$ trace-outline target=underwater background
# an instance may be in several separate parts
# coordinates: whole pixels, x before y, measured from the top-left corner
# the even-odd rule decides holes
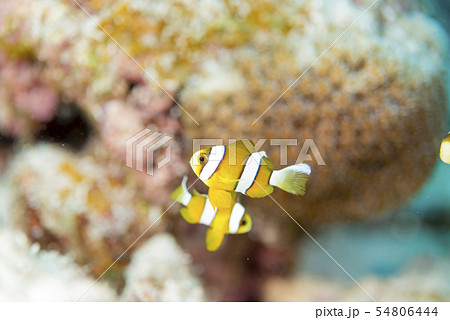
[[[2,0],[0,6],[0,301],[339,301],[450,301],[450,166],[439,160],[439,146],[450,127],[448,118],[450,3],[445,0],[422,1],[416,0],[284,0],[280,1],[190,0]],[[185,175],[196,181],[188,162],[193,153],[193,139],[250,139],[259,142],[277,168],[297,162],[304,141],[312,139],[325,165],[313,154],[306,162],[313,168],[305,196],[301,197],[275,190],[272,199],[239,197],[254,221],[249,234],[227,236],[220,250],[209,253],[205,247],[205,226],[187,224],[169,196]],[[153,172],[127,166],[127,142],[146,127],[172,139],[144,161]],[[287,148],[287,164],[271,139],[296,139],[298,143]],[[204,194],[208,190],[201,181],[192,187]],[[162,167],[158,165],[170,153],[170,161]]]

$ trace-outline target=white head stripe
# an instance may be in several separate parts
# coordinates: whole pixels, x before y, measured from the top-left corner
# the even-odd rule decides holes
[[[209,179],[217,169],[225,154],[225,146],[221,145],[223,146],[212,146],[208,161],[204,167],[203,168],[200,174],[200,178],[203,182]]]
[[[239,203],[235,203],[232,210],[229,222],[229,232],[231,233],[235,233],[238,231],[242,217],[243,217],[245,212],[245,208]]]
[[[182,181],[182,188],[184,193],[183,193],[178,201],[179,202],[185,206],[186,206],[190,203],[192,196],[189,192],[186,185],[187,179],[188,179],[187,176],[185,176]]]
[[[211,226],[210,225],[215,217],[217,210],[217,209],[218,208],[214,209],[210,202],[208,197],[206,197],[206,200],[204,208],[199,223],[202,224],[209,226]]]
[[[254,152],[249,156],[244,168],[243,172],[237,185],[235,189],[236,192],[240,192],[245,194],[248,189],[250,188],[258,173],[261,162],[263,155],[258,152]]]

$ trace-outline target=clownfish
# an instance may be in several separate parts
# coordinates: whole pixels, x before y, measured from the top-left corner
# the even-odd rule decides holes
[[[181,184],[171,195],[172,199],[185,206],[180,211],[181,215],[188,223],[195,224],[202,224],[209,227],[206,232],[206,248],[210,251],[215,251],[219,248],[223,241],[225,234],[241,234],[249,232],[252,228],[252,221],[250,215],[246,212],[244,207],[240,203],[236,202],[229,208],[218,209],[213,207],[209,200],[208,196],[201,194],[194,190],[191,195],[186,187],[187,176],[185,176]]]
[[[234,193],[239,192],[253,198],[258,198],[266,196],[273,192],[273,186],[277,187],[287,192],[297,195],[304,195],[306,183],[311,172],[310,166],[304,163],[294,165],[278,170],[273,170],[273,165],[264,151],[256,152],[254,144],[251,140],[240,140],[228,146],[219,145],[197,151],[190,160],[190,165],[195,173],[209,188],[208,196],[211,203],[214,207],[223,208],[229,208],[234,202],[235,197]]]
[[[450,132],[449,132],[446,137],[442,140],[440,148],[440,157],[442,161],[448,164],[450,164]]]

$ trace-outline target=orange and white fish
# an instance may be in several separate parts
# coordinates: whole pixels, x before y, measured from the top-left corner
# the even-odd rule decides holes
[[[272,193],[274,186],[293,194],[300,195],[304,195],[306,183],[311,172],[310,166],[304,163],[294,165],[278,170],[274,170],[272,164],[264,151],[258,152],[255,151],[254,144],[251,140],[240,140],[228,146],[219,145],[197,151],[190,160],[190,165],[198,177],[210,188],[208,194],[210,202],[214,207],[223,208],[229,208],[234,202],[235,197],[234,193],[239,192],[253,198],[257,198],[264,197]]]
[[[450,131],[445,138],[442,140],[440,150],[440,157],[442,161],[448,164],[450,164]]]
[[[252,219],[245,209],[240,203],[236,202],[229,208],[218,209],[213,207],[210,202],[207,195],[201,194],[194,190],[192,195],[189,192],[186,185],[187,177],[184,177],[182,184],[171,194],[171,198],[180,203],[185,207],[180,210],[181,215],[188,223],[195,224],[202,224],[208,226],[206,234],[206,246],[209,251],[214,251],[218,249],[222,243],[225,234],[241,234],[249,232],[252,227]]]

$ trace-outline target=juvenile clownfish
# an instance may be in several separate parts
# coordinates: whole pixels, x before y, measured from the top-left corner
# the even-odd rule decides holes
[[[440,157],[442,161],[448,164],[450,164],[450,132],[449,132],[446,137],[442,140],[440,150]]]
[[[181,215],[188,223],[195,224],[202,224],[209,227],[206,232],[206,248],[210,251],[215,251],[219,248],[223,241],[225,234],[241,234],[249,232],[252,227],[252,221],[250,215],[246,212],[244,207],[240,203],[236,202],[229,208],[218,209],[213,207],[210,202],[207,195],[201,194],[194,190],[192,196],[189,192],[186,186],[187,177],[185,176],[181,184],[171,195],[172,199],[185,206],[180,211]]]
[[[253,198],[258,198],[266,196],[273,192],[273,187],[275,186],[290,193],[298,195],[304,195],[305,191],[305,185],[311,172],[310,166],[304,163],[294,165],[278,170],[273,170],[273,165],[264,151],[259,152],[255,152],[254,143],[250,140],[240,140],[228,146],[219,145],[197,151],[190,160],[190,165],[198,177],[210,188],[208,195],[212,205],[219,208],[229,208],[233,203],[235,196],[232,194],[239,192]]]

